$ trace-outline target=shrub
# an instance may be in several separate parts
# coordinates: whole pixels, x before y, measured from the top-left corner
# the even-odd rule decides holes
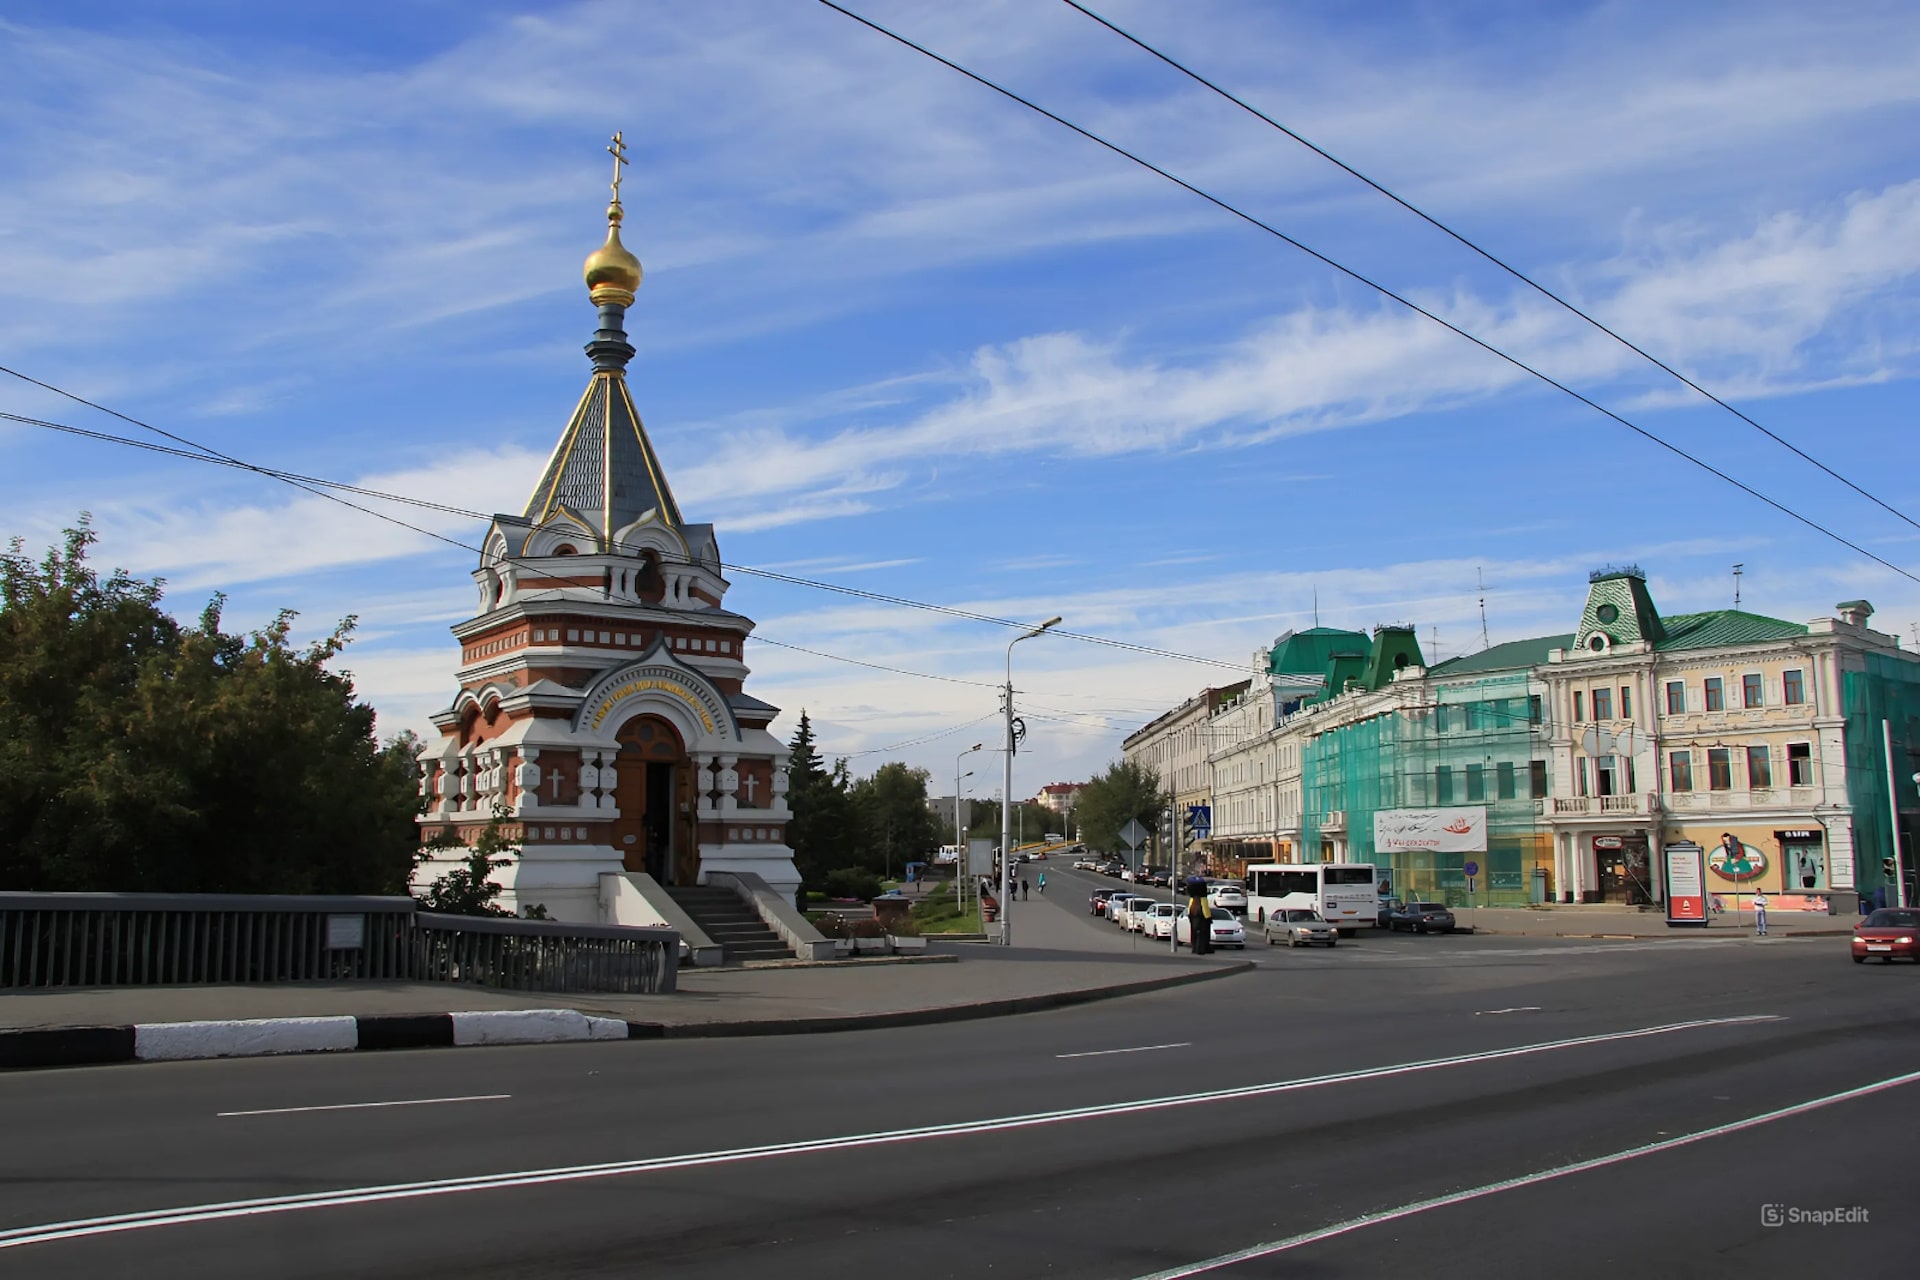
[[[826,878],[826,890],[830,897],[853,898],[863,901],[870,901],[884,892],[880,878],[872,872],[861,868],[841,868],[829,872]]]

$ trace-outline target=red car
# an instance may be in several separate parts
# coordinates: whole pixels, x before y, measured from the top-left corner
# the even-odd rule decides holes
[[[1855,963],[1863,963],[1873,955],[1887,961],[1900,958],[1920,961],[1920,910],[1905,908],[1883,908],[1875,910],[1855,928],[1851,940],[1852,957]]]

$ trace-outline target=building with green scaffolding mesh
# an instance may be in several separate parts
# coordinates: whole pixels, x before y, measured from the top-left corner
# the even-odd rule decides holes
[[[1596,571],[1575,632],[1510,642],[1427,667],[1411,626],[1382,626],[1369,633],[1322,627],[1281,636],[1264,655],[1262,678],[1208,723],[1214,832],[1209,849],[1216,874],[1238,874],[1254,862],[1359,861],[1377,865],[1394,895],[1492,907],[1574,902],[1656,906],[1665,900],[1662,849],[1694,842],[1708,851],[1709,890],[1735,908],[1760,888],[1775,896],[1776,909],[1844,912],[1899,897],[1900,867],[1913,880],[1915,831],[1920,828],[1920,657],[1868,625],[1873,606],[1854,600],[1805,625],[1733,609],[1661,615],[1639,568]],[[1457,808],[1484,816],[1485,846],[1459,853],[1377,847],[1376,818]]]

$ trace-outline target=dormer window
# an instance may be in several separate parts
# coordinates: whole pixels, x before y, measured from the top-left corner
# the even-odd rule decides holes
[[[573,556],[578,554],[576,548],[570,544],[563,543],[554,548],[552,554],[556,556]]]

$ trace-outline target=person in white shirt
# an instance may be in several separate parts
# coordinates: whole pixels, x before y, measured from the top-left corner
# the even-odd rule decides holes
[[[1767,923],[1767,913],[1768,900],[1763,889],[1756,888],[1753,900],[1757,936],[1767,936],[1768,932]]]

